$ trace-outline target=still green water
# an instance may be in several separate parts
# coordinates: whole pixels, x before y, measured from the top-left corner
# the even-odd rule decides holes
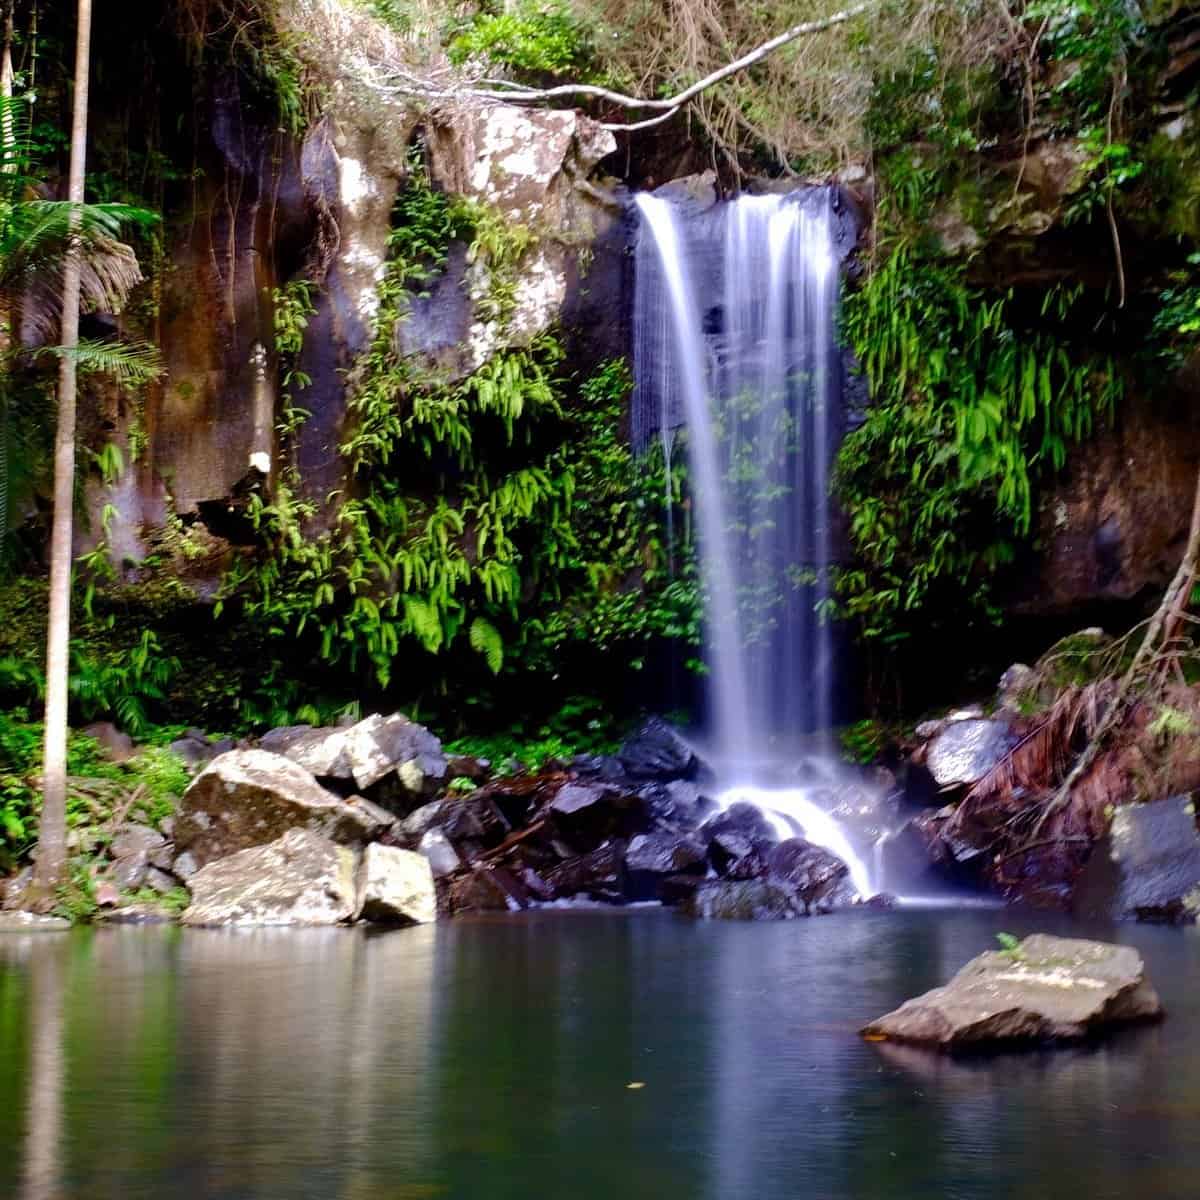
[[[1200,1194],[1200,935],[1195,930],[1086,928],[1003,912],[852,913],[781,924],[695,924],[661,911],[628,913],[549,912],[369,935],[358,930],[218,932],[128,928],[0,938],[0,1196],[29,1200],[507,1200],[650,1200],[870,1200],[895,1198],[1195,1200]],[[1022,935],[1036,928],[1105,936],[1140,946],[1170,1014],[1163,1026],[1125,1032],[1099,1046],[961,1061],[862,1043],[855,1034],[862,1022],[943,979],[1005,929]]]

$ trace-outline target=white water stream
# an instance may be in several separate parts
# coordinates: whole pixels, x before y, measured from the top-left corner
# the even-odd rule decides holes
[[[761,810],[782,838],[802,834],[846,862],[854,888],[863,898],[877,891],[868,850],[861,854],[842,825],[818,802],[830,789],[766,786],[798,733],[828,734],[832,723],[833,654],[830,630],[818,611],[828,596],[830,541],[829,467],[834,448],[831,409],[840,397],[834,329],[838,284],[830,190],[809,189],[786,196],[746,196],[697,217],[661,197],[642,194],[636,199],[642,220],[634,317],[641,431],[656,420],[669,468],[674,426],[686,426],[690,481],[705,602],[708,715],[715,767],[726,782],[719,804],[750,803]],[[837,773],[831,752],[826,754],[824,775]]]

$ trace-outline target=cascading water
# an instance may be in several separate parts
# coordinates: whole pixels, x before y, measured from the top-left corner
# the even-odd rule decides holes
[[[828,794],[829,757],[802,757],[796,735],[827,739],[832,720],[833,656],[829,627],[819,618],[830,566],[829,466],[836,436],[834,414],[840,393],[840,360],[833,340],[838,284],[834,198],[830,189],[809,189],[786,196],[747,196],[695,216],[660,196],[641,195],[635,307],[635,441],[644,444],[657,427],[669,465],[674,428],[686,425],[692,499],[705,597],[709,724],[715,765],[726,786],[720,803],[750,802],[763,810],[783,837],[799,832],[844,859],[860,896],[872,893],[871,871],[841,826],[816,799]],[[782,763],[803,764],[812,778],[807,786],[790,786],[779,776]]]

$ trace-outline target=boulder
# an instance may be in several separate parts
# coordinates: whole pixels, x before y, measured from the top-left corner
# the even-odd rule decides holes
[[[149,867],[145,854],[117,859],[109,869],[109,878],[113,885],[123,892],[137,890],[145,881]]]
[[[676,729],[660,718],[654,717],[646,721],[621,747],[616,759],[630,779],[648,782],[696,778],[701,770],[701,761]]]
[[[205,733],[196,729],[189,729],[182,738],[172,742],[168,748],[181,759],[190,770],[201,769],[219,755],[235,748],[231,739],[224,739],[218,742],[212,742]]]
[[[446,885],[446,907],[452,913],[483,911],[506,911],[521,906],[512,900],[501,873],[487,867],[480,866],[449,878]]]
[[[706,847],[702,839],[694,835],[669,832],[655,832],[636,836],[630,840],[626,853],[626,864],[629,871],[666,875],[684,873],[690,870],[703,868],[706,857]]]
[[[976,718],[950,721],[928,745],[925,755],[925,764],[937,784],[942,787],[971,784],[983,777],[1012,747],[1018,739],[1005,721]]]
[[[359,873],[358,909],[363,919],[379,923],[418,924],[433,922],[436,918],[436,897],[430,863],[423,855],[406,850],[373,843],[364,850]]]
[[[560,788],[549,806],[552,811],[566,815],[572,815],[594,806],[603,804],[617,795],[619,791],[611,786],[595,783],[571,782]]]
[[[1191,800],[1178,796],[1157,801],[1118,807],[1113,815],[1109,834],[1096,845],[1075,886],[1072,908],[1078,915],[1101,918],[1194,923],[1200,913],[1200,839]]]
[[[197,926],[331,926],[351,920],[357,913],[356,853],[310,830],[292,829],[270,844],[244,849],[203,867],[188,880],[193,901],[182,917],[183,924]]]
[[[462,866],[462,861],[454,847],[439,829],[429,829],[420,839],[417,851],[427,859],[434,877],[440,877],[452,874]]]
[[[178,885],[178,881],[170,874],[152,866],[148,866],[145,871],[142,884],[163,896],[171,891]]]
[[[583,896],[602,901],[618,902],[624,898],[625,887],[623,846],[618,840],[606,842],[591,852],[571,858],[546,874],[545,881],[555,896],[566,899]]]
[[[107,757],[115,763],[123,763],[134,757],[137,752],[133,739],[126,733],[120,730],[112,722],[95,722],[84,727],[80,732],[84,735],[92,738],[97,741]]]
[[[510,831],[510,827],[491,801],[483,797],[449,798],[433,801],[415,810],[399,823],[399,834],[409,841],[419,841],[428,831],[436,829],[452,841],[498,842]]]
[[[996,700],[998,707],[1015,713],[1020,711],[1021,706],[1033,696],[1040,682],[1040,675],[1031,667],[1022,663],[1014,663],[1004,671],[999,681]]]
[[[700,919],[763,920],[789,919],[805,915],[805,907],[791,888],[767,879],[746,880],[712,880],[703,882],[681,906],[687,914]]]
[[[357,799],[349,801],[321,787],[306,770],[288,758],[259,749],[233,750],[213,760],[191,784],[183,796],[175,830],[175,844],[180,853],[187,852],[199,868],[239,850],[272,842],[291,829],[298,828],[321,833],[342,844],[361,845],[384,832],[392,818],[374,805]]]
[[[659,831],[638,835],[631,839],[626,850],[627,884],[628,897],[635,901],[661,900],[665,903],[677,903],[681,895],[680,879],[689,875],[697,882],[704,873],[707,861],[706,845],[696,834],[670,831]],[[682,889],[682,894],[691,894],[687,889]],[[674,882],[666,884],[668,877]]]
[[[716,811],[716,803],[704,793],[696,782],[688,780],[674,780],[665,782],[646,784],[638,789],[638,795],[641,799],[651,821],[659,828],[679,832],[695,830]]]
[[[807,913],[812,905],[832,901],[839,886],[848,874],[848,867],[842,860],[828,851],[801,838],[788,838],[774,847],[767,856],[767,869],[769,880],[791,888],[799,898]]]
[[[153,854],[160,852],[166,844],[166,839],[157,831],[147,826],[135,825],[126,825],[121,827],[111,841],[109,849],[111,856],[115,859],[140,856],[148,859]]]
[[[701,828],[698,834],[708,843],[710,859],[718,872],[733,878],[753,878],[765,872],[766,857],[778,839],[769,822],[759,809],[749,803],[736,803],[709,819]]]
[[[200,868],[200,864],[196,860],[195,855],[190,852],[185,852],[178,855],[174,860],[170,869],[172,874],[180,880],[185,882],[195,875]]]
[[[381,793],[410,806],[434,795],[447,778],[448,768],[439,740],[426,729],[399,713],[385,717],[376,714],[348,727],[313,728],[305,725],[272,730],[260,740],[261,748],[290,758],[317,778],[364,790],[381,786]]]
[[[921,1044],[944,1050],[993,1044],[1077,1040],[1115,1025],[1161,1018],[1163,1011],[1159,997],[1145,975],[1142,959],[1135,948],[1035,933],[1012,950],[989,951],[968,962],[948,983],[908,1002],[865,1027],[863,1034],[869,1040],[889,1040]]]

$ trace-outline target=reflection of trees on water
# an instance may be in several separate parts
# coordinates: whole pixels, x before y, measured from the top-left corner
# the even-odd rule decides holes
[[[39,935],[28,948],[29,996],[29,1053],[28,1096],[25,1108],[25,1148],[21,1200],[56,1200],[60,1193],[64,1076],[62,958],[63,940],[59,935]]]
[[[389,1200],[401,1200],[410,1176],[418,1190],[429,1176],[427,1091],[433,931],[416,929],[369,937],[349,930],[224,932],[124,929],[34,939],[18,956],[13,938],[0,941],[0,1070],[0,1110],[0,1134],[19,1135],[4,1110],[28,1111],[21,1191],[0,1189],[23,1200],[61,1200],[68,1196],[236,1196],[374,1200],[384,1179]]]
[[[1200,1022],[1200,942],[1181,930],[1100,931],[1142,944],[1171,1011],[1164,1026],[1125,1033],[1098,1046],[964,1061],[858,1040],[857,1025],[909,995],[940,982],[991,941],[997,922],[1027,932],[1014,915],[856,914],[777,924],[690,923],[669,915],[545,914],[367,936],[357,931],[197,932],[134,930],[0,938],[0,1196],[23,1200],[163,1200],[389,1200],[557,1197],[586,1200],[686,1197],[696,1200],[910,1200],[917,1195],[973,1200],[1053,1200],[1074,1194],[1192,1200],[1200,1148],[1195,1029]]]

